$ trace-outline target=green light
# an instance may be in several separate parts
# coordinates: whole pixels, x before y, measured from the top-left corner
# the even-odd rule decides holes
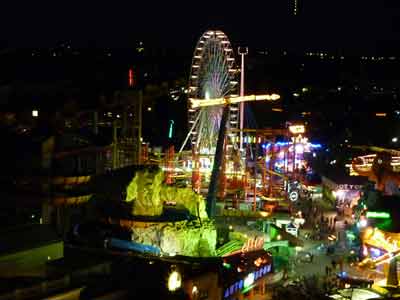
[[[223,266],[224,267],[228,269],[232,268],[230,267],[232,266],[228,263],[225,263],[224,261]]]
[[[170,120],[170,124],[169,129],[168,138],[170,139],[172,138],[173,130],[174,120]]]
[[[386,212],[379,212],[369,211],[366,213],[366,217],[369,218],[375,218],[384,219],[388,219],[390,218],[390,214]]]

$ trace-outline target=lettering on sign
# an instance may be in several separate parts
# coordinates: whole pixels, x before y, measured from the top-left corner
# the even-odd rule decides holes
[[[255,237],[257,238],[251,238],[246,241],[242,248],[242,252],[249,252],[263,249],[264,245],[264,238],[260,237]]]

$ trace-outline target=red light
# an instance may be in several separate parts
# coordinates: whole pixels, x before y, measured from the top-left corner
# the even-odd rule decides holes
[[[134,85],[134,76],[133,69],[129,69],[128,76],[128,83],[129,87],[133,87]]]

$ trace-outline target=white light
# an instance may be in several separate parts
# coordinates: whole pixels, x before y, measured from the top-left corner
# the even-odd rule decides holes
[[[39,110],[32,110],[32,117],[38,117],[39,112],[37,111]]]
[[[392,142],[396,143],[398,140],[398,138],[397,137],[393,137],[392,140]]]
[[[193,286],[192,290],[192,294],[194,295],[198,293],[198,289],[197,286]]]
[[[175,291],[181,287],[182,283],[182,279],[180,273],[176,271],[173,271],[170,275],[168,279],[168,287],[169,291]]]
[[[153,108],[149,107],[148,106],[147,111],[152,111],[152,109]]]
[[[250,273],[244,280],[244,286],[245,288],[251,286],[254,282],[254,273]]]
[[[304,146],[301,144],[297,144],[295,147],[296,153],[301,154],[304,152]]]
[[[334,197],[336,197],[340,198],[344,196],[346,192],[343,190],[336,190],[338,191],[333,191],[332,193]]]
[[[358,222],[359,226],[360,227],[366,227],[367,225],[367,219],[362,219]]]

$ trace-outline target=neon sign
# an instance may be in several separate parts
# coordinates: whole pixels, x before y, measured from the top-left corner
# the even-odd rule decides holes
[[[293,125],[289,126],[289,131],[294,134],[306,133],[305,132],[305,126],[303,125]]]
[[[264,246],[264,238],[260,237],[256,237],[258,238],[251,238],[246,241],[241,250],[244,253],[258,250],[262,250]]]
[[[384,219],[388,219],[390,218],[390,214],[386,212],[381,212],[367,211],[366,216],[368,218]]]
[[[262,267],[253,272],[247,274],[244,278],[237,281],[230,286],[226,288],[225,292],[224,293],[224,298],[227,298],[231,296],[240,291],[245,291],[252,287],[253,283],[257,280],[264,276],[271,271],[271,266],[270,264]]]

